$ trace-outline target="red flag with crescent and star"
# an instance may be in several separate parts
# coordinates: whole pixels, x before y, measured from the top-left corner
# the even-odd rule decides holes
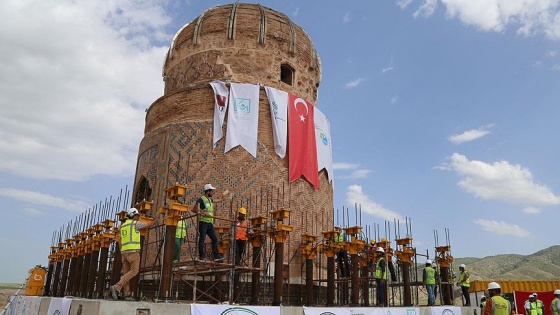
[[[317,189],[319,189],[318,168],[314,116],[314,106],[300,97],[290,94],[288,102],[288,135],[289,169],[289,178],[291,183],[302,176]]]

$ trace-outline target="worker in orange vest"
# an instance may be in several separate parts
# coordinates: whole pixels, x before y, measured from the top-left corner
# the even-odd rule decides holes
[[[235,254],[235,265],[240,267],[245,251],[246,245],[248,238],[248,234],[246,216],[247,211],[245,207],[240,207],[238,211],[238,215],[236,223],[235,236],[235,247],[236,245]]]

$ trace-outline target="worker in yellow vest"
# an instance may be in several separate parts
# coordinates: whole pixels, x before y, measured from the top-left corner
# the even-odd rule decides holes
[[[337,253],[337,261],[340,278],[345,278],[350,277],[350,273],[349,258],[347,252],[342,245],[341,247]],[[345,234],[343,230],[342,230],[340,226],[336,226],[335,229],[340,234],[335,238],[334,243],[341,245],[345,240]]]
[[[535,298],[534,294],[530,294],[528,298],[528,300],[526,300],[524,304],[525,314],[528,315],[539,315],[538,306],[537,302],[536,301],[536,296]]]
[[[539,298],[538,300],[538,295],[535,291],[533,294],[533,297],[534,295],[537,310],[537,314],[540,315],[545,315],[545,309],[543,301],[542,302]]]
[[[469,272],[465,270],[465,266],[464,264],[460,264],[459,268],[460,272],[459,276],[459,280],[456,284],[461,287],[463,298],[464,296],[464,302],[463,306],[471,306],[470,299],[469,289],[470,285],[470,276]]]
[[[180,219],[176,227],[175,240],[174,253],[173,258],[174,262],[178,262],[180,260],[181,250],[182,245],[185,240],[186,242],[186,224],[184,220],[185,219]]]
[[[385,261],[385,252],[383,247],[378,247],[376,251],[377,255],[377,259],[375,267],[376,294],[377,300],[377,306],[386,306],[385,301],[386,303],[386,290],[387,282],[386,284],[387,276],[387,271],[386,267],[387,265]]]
[[[428,259],[427,261],[426,259],[425,267],[423,271],[423,284],[426,288],[428,295],[428,306],[433,306],[435,303],[435,296],[436,274],[435,270],[432,266],[432,260]]]
[[[552,313],[552,315],[560,315],[560,289],[556,289],[554,292],[554,294],[555,298],[552,300],[550,308]]]
[[[224,260],[224,257],[218,251],[218,241],[216,232],[214,228],[215,207],[215,203],[221,202],[223,198],[213,198],[216,188],[210,184],[206,184],[203,189],[204,193],[196,202],[192,209],[194,213],[200,214],[199,221],[199,238],[198,242],[199,258],[200,262],[205,260],[205,250],[204,245],[207,234],[211,239],[213,258],[215,262],[220,262]],[[222,195],[224,196],[230,193],[226,189]]]
[[[496,282],[490,282],[487,289],[490,298],[487,298],[483,315],[513,315],[515,314],[511,306],[510,302],[501,296],[501,289],[500,285]]]
[[[153,226],[156,221],[154,220],[144,223],[139,221],[140,215],[136,208],[130,208],[127,213],[127,218],[124,223],[120,226],[119,230],[123,275],[115,285],[109,287],[113,300],[118,300],[119,292],[124,289],[125,300],[135,300],[131,295],[129,281],[139,273],[140,257],[141,244],[140,239],[140,230],[147,229]]]

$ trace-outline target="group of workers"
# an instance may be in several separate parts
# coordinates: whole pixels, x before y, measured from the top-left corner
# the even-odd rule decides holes
[[[119,240],[123,267],[122,268],[123,274],[119,281],[109,288],[113,300],[118,300],[120,294],[124,295],[124,300],[131,301],[135,301],[130,288],[129,281],[139,273],[141,241],[140,240],[140,231],[151,227],[155,224],[156,220],[152,220],[146,223],[140,221],[140,213],[136,208],[132,208],[127,212],[126,219],[119,229]],[[202,261],[206,261],[205,240],[207,235],[210,238],[212,247],[212,257],[214,262],[220,262],[224,260],[224,256],[218,252],[218,238],[214,228],[215,204],[221,202],[226,195],[230,194],[228,190],[223,191],[222,197],[213,197],[216,190],[211,184],[205,184],[203,191],[203,195],[197,199],[192,209],[194,213],[199,214],[198,230],[199,234],[198,245],[198,255],[197,260]],[[245,251],[246,245],[250,232],[247,227],[246,217],[247,211],[243,206],[238,209],[238,215],[235,224],[235,265],[241,266]],[[173,258],[174,262],[179,262],[181,247],[187,236],[187,229],[184,219],[180,219],[176,228]]]

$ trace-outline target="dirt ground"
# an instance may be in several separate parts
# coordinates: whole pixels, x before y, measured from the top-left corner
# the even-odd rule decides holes
[[[20,285],[18,284],[0,284],[0,310],[4,308],[8,301],[9,297],[17,291]],[[21,292],[24,290],[20,291]]]

